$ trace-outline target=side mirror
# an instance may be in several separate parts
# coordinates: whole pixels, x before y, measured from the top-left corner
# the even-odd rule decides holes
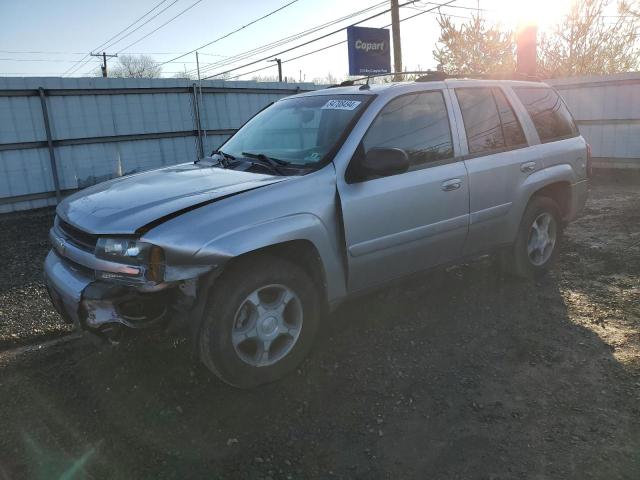
[[[366,177],[380,177],[389,176],[406,172],[409,168],[410,164],[408,155],[405,150],[398,148],[371,148],[362,159],[359,166],[360,173]]]

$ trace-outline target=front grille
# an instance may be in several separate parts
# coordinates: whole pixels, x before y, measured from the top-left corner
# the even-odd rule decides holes
[[[80,274],[93,279],[95,274],[94,270],[91,269],[72,260],[67,257],[60,257],[62,262],[68,267],[72,270]]]
[[[98,235],[91,234],[83,231],[60,219],[59,218],[58,225],[60,230],[71,243],[84,250],[92,252],[94,251],[98,239]]]

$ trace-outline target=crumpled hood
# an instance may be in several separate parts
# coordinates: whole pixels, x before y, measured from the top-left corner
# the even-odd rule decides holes
[[[68,197],[57,206],[57,214],[65,221],[87,232],[95,234],[132,234],[166,216],[179,213],[219,199],[245,191],[285,180],[286,178],[240,171],[222,169],[205,165],[190,163],[159,169],[112,180],[87,188]]]

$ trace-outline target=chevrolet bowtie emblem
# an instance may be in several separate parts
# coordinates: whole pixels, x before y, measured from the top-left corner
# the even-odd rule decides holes
[[[55,238],[55,240],[54,247],[59,254],[64,255],[66,251],[66,244],[64,240],[60,238]]]

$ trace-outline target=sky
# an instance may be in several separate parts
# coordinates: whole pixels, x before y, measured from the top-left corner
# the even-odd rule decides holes
[[[171,77],[178,73],[195,69],[195,53],[173,61],[177,56],[201,46],[287,4],[293,0],[163,0],[42,0],[0,0],[0,75],[25,76],[58,76],[72,68],[70,76],[94,75],[100,59],[85,56],[156,6],[149,15],[109,43],[107,53],[150,55],[157,62],[174,61],[163,65],[163,76]],[[211,75],[276,54],[288,48],[333,31],[388,8],[383,0],[297,0],[284,9],[217,42],[200,50],[201,69]],[[513,29],[524,18],[536,20],[545,28],[558,21],[568,8],[570,0],[455,0],[449,6],[439,8],[442,12],[453,16],[456,22],[464,22],[479,6],[487,19]],[[344,78],[348,70],[347,47],[342,44],[296,60],[290,59],[346,39],[346,32],[342,31],[325,39],[280,55],[284,75],[292,80],[312,81],[330,75],[339,79]],[[437,11],[401,22],[403,63],[406,70],[423,70],[436,68],[432,53],[438,38]],[[221,61],[229,62],[230,57],[378,4],[382,4],[372,11],[282,46],[225,66],[212,64]],[[276,63],[260,62],[234,71],[228,75],[234,76],[265,67],[263,71],[245,74],[239,79],[250,79],[254,76],[273,76],[277,74]],[[401,20],[448,1],[437,0],[433,2],[422,1],[401,9]],[[390,23],[390,14],[386,13],[360,25],[380,28]],[[186,12],[134,45],[127,47],[188,8]],[[156,14],[157,16],[134,32],[129,32]]]

